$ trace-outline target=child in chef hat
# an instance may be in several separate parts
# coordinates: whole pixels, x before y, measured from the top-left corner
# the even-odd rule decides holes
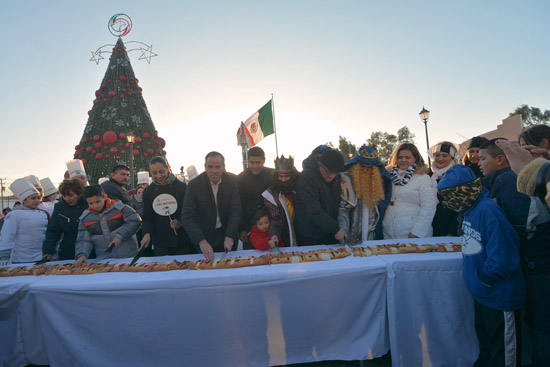
[[[84,186],[88,186],[89,185],[88,181],[82,160],[78,159],[72,159],[74,160],[67,161],[66,164],[69,177],[70,178],[76,178],[80,180],[83,184]]]
[[[16,180],[10,185],[10,189],[18,199],[22,202],[21,206],[15,208],[6,216],[2,230],[2,235],[0,239],[0,265],[7,265],[10,261],[13,263],[21,263],[38,261],[42,259],[42,244],[44,240],[49,218],[49,214],[45,211],[38,208],[41,196],[33,185],[25,178],[21,178]]]

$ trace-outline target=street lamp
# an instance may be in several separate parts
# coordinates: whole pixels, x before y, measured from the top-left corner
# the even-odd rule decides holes
[[[428,110],[423,106],[422,110],[419,113],[419,115],[422,121],[424,122],[425,128],[426,140],[427,148],[428,152],[430,148],[429,142],[427,124],[428,120],[430,111]],[[429,157],[428,158],[428,165],[431,170],[431,163]]]
[[[134,188],[134,160],[133,149],[133,145],[135,141],[135,137],[132,133],[128,133],[126,136],[128,144],[129,142],[130,144],[130,151],[131,163],[130,167],[131,181],[132,188]]]

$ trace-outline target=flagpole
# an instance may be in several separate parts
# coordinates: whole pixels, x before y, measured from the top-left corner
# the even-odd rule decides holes
[[[279,157],[278,152],[278,148],[277,133],[275,120],[274,103],[273,98],[274,100],[273,93],[271,94],[272,98],[272,110],[273,120],[274,130],[276,149],[276,158],[278,158]]]
[[[245,126],[243,122],[241,122],[241,126],[239,130],[238,139],[238,145],[240,145],[242,149],[243,169],[244,170],[246,170],[247,166],[247,157],[248,145],[246,139]]]

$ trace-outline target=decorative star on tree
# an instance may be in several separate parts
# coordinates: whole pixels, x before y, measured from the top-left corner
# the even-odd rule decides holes
[[[105,58],[101,56],[101,51],[100,53],[99,48],[96,52],[92,51],[91,50],[92,56],[92,58],[88,61],[95,61],[96,63],[96,65],[98,65],[100,60],[104,59]]]
[[[141,47],[140,50],[142,53],[142,55],[137,59],[140,60],[144,59],[150,64],[151,57],[155,57],[158,56],[157,54],[152,52],[152,48],[153,46],[152,45],[145,48]]]

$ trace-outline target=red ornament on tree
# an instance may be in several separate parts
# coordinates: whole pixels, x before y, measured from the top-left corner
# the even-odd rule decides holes
[[[113,146],[110,150],[110,153],[113,154],[117,154],[118,152],[118,148],[114,147]]]
[[[164,139],[159,137],[158,140],[158,144],[163,148],[164,148],[166,144]]]
[[[120,160],[121,157],[117,155],[115,158],[116,160]]]
[[[106,154],[105,157],[107,159],[110,157],[109,154]]]
[[[93,139],[95,142],[99,142],[101,139],[102,138],[98,135],[95,135],[93,138]]]
[[[76,145],[75,148],[75,150],[79,150],[80,149],[80,145]]]
[[[120,133],[119,134],[119,138],[122,139],[126,139],[126,134],[122,132]]]
[[[81,140],[81,143],[84,144],[87,140],[86,136],[85,138],[84,136]]]
[[[87,160],[85,157],[83,160],[82,158],[83,165],[86,165],[87,164]]]
[[[136,144],[137,142],[138,144],[142,142],[142,138],[140,137],[136,137],[135,140]]]
[[[104,145],[100,142],[96,142],[95,144],[95,148],[98,149],[99,149]]]
[[[108,95],[111,97],[114,97],[115,96],[115,92],[113,91],[109,91]]]
[[[96,154],[96,150],[94,148],[92,151],[92,154]]]
[[[149,138],[149,134],[146,132],[143,133],[143,138],[148,139]]]
[[[117,141],[117,135],[114,131],[110,130],[106,132],[105,132],[103,136],[103,140],[105,144],[111,145],[116,143]]]
[[[91,153],[93,149],[91,148],[93,147],[89,146],[86,148],[86,152],[89,153]]]
[[[122,147],[124,145],[122,144],[124,143],[120,142],[117,144]]]
[[[102,153],[98,153],[95,155],[96,159],[97,160],[101,160],[103,159],[103,155]]]
[[[123,82],[125,82],[127,80],[126,76],[122,75],[118,78]]]
[[[134,149],[132,153],[134,156],[139,156],[139,150],[135,149]]]
[[[147,148],[147,153],[152,155],[154,153],[153,149],[149,148],[148,150]]]
[[[107,88],[106,87],[106,84],[101,84],[100,88],[103,89]]]
[[[130,148],[131,146],[132,145],[128,142],[123,145],[127,148]]]
[[[120,153],[121,154],[125,154],[125,150],[121,150]]]

